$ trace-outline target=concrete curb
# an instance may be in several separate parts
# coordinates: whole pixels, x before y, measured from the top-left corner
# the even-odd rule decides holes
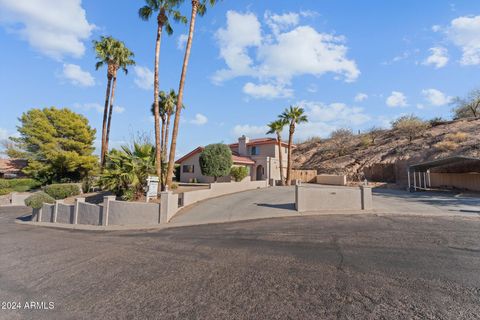
[[[105,226],[83,225],[62,224],[58,223],[38,222],[15,220],[18,224],[59,229],[70,230],[95,231],[130,231],[153,230],[162,230],[174,228],[219,224],[257,221],[262,220],[288,218],[294,217],[315,216],[327,216],[344,215],[348,216],[355,215],[374,215],[382,217],[392,216],[413,217],[464,218],[475,219],[480,219],[480,215],[463,214],[461,213],[456,214],[420,213],[388,212],[372,210],[366,211],[340,211],[318,212],[308,212],[282,215],[282,216],[263,217],[234,220],[227,220],[210,221],[203,223],[171,223],[160,225],[140,225],[118,226]]]

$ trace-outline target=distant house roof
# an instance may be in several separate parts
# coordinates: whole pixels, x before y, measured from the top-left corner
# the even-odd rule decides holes
[[[19,172],[24,168],[26,167],[28,163],[27,160],[19,159],[0,159],[0,173],[14,173]]]
[[[238,155],[238,153],[234,152],[232,152],[232,160],[234,164],[255,164],[255,163],[251,158]],[[182,162],[195,155],[202,152],[204,149],[204,147],[198,147],[192,151],[179,159],[175,162],[180,165]]]
[[[248,143],[247,142],[247,146],[252,146],[270,144],[277,144],[277,139],[275,138],[259,138],[255,139],[250,139]],[[238,147],[238,142],[228,145],[232,148],[235,147]],[[282,141],[282,146],[288,146],[288,144],[284,141]],[[295,147],[295,145],[291,145],[294,147]]]

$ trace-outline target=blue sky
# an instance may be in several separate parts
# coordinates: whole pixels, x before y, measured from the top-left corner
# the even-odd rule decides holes
[[[339,0],[335,1],[317,0],[290,1],[286,0],[242,1],[224,0],[198,20],[185,92],[185,109],[180,130],[178,154],[184,153],[196,146],[216,142],[230,142],[243,133],[253,137],[264,135],[266,123],[274,119],[288,105],[302,105],[306,110],[311,122],[298,128],[298,140],[316,136],[326,137],[335,128],[348,127],[356,131],[375,126],[388,126],[389,122],[400,115],[413,113],[427,119],[439,116],[447,118],[451,115],[450,98],[463,95],[477,86],[480,61],[480,1],[408,0]],[[136,55],[137,66],[131,68],[129,74],[119,76],[115,112],[112,127],[112,145],[117,146],[127,141],[137,132],[153,133],[153,123],[149,110],[153,97],[152,76],[154,55],[155,23],[138,20],[137,11],[144,1],[82,0],[0,0],[0,53],[2,64],[0,76],[0,139],[15,134],[18,116],[32,107],[68,107],[86,116],[99,133],[106,81],[106,69],[95,71],[95,56],[90,43],[102,35],[111,35],[124,41]],[[175,35],[163,39],[161,56],[160,85],[162,90],[177,89],[183,56],[183,41],[187,26],[174,25]],[[189,17],[190,9],[188,0],[181,10]]]

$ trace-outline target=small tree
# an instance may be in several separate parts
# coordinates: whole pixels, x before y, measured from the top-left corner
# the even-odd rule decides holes
[[[368,137],[369,137],[372,144],[375,144],[376,139],[382,134],[383,130],[382,128],[377,127],[373,126],[375,127],[370,128],[367,133]]]
[[[457,106],[453,110],[454,115],[454,119],[470,118],[472,117],[476,118],[480,117],[480,89],[477,89],[470,92],[466,98],[462,98],[458,97],[454,99],[453,103]]]
[[[218,177],[226,176],[230,175],[230,171],[233,164],[232,157],[232,153],[230,149],[227,145],[223,144],[211,144],[206,147],[201,154],[199,159],[201,171],[203,175],[213,177],[215,182],[217,181]]]
[[[413,115],[409,115],[403,116],[392,122],[392,126],[400,135],[408,138],[410,142],[415,138],[423,134],[425,130],[429,127],[428,123],[427,123],[418,117],[412,114]]]
[[[249,172],[247,167],[241,166],[235,167],[235,166],[231,168],[230,176],[231,175],[237,183],[242,181],[248,176]]]
[[[94,148],[93,143],[95,139],[95,129],[91,128],[86,118],[67,109],[58,109],[53,107],[42,109],[32,109],[26,112],[19,118],[20,124],[18,130],[20,137],[10,138],[13,143],[7,151],[9,155],[17,154],[28,159],[28,165],[23,171],[28,175],[44,183],[61,182],[79,182],[98,166],[97,157],[93,155]]]
[[[341,128],[332,132],[330,136],[335,146],[338,151],[339,156],[342,156],[346,154],[348,146],[351,141],[353,137],[353,134],[351,130],[346,128]]]

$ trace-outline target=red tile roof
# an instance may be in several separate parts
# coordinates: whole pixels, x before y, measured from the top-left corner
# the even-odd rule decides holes
[[[255,139],[250,139],[248,143],[247,142],[247,146],[261,145],[268,144],[277,144],[277,142],[276,138],[259,138]],[[232,148],[235,147],[238,147],[238,142],[228,145]],[[282,146],[288,147],[287,146],[289,145],[284,141],[282,141]],[[294,147],[295,147],[295,145],[291,145]]]
[[[21,170],[27,166],[27,160],[17,159],[0,159],[0,172],[3,173],[13,173],[21,171]]]
[[[255,162],[250,158],[242,156],[239,156],[237,152],[232,152],[232,159],[234,164],[255,164]],[[175,162],[178,164],[182,163],[182,162],[191,157],[203,151],[205,147],[198,147],[192,151],[179,159]]]

